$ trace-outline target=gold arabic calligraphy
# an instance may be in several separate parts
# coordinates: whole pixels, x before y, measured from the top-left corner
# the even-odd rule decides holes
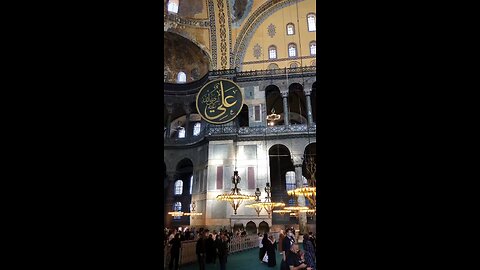
[[[202,101],[205,105],[204,113],[205,117],[209,120],[214,120],[219,118],[223,116],[227,111],[227,109],[233,106],[237,103],[237,99],[236,101],[230,103],[228,99],[235,99],[236,90],[234,86],[224,91],[223,83],[221,80],[220,82],[214,85],[213,89],[208,92],[203,96]],[[228,95],[230,91],[233,92],[234,95]],[[230,115],[233,115],[233,111],[230,111]],[[229,116],[227,114],[225,117]]]

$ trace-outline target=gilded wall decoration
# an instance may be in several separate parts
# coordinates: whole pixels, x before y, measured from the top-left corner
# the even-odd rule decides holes
[[[212,60],[211,65],[213,70],[217,69],[217,49],[216,30],[215,13],[213,0],[208,0],[208,12],[210,24],[211,27],[209,28],[210,32],[210,44]]]
[[[275,25],[271,24],[267,27],[268,35],[272,38],[274,37],[276,32],[275,27]]]
[[[261,55],[261,47],[258,43],[256,44],[255,45],[253,49],[253,54],[256,59],[260,59],[259,58]]]
[[[219,21],[220,28],[219,26],[220,42],[220,61],[221,69],[227,69],[227,51],[226,30],[227,32],[226,26],[225,13],[225,9],[223,1],[218,0],[220,1],[217,1],[217,6],[219,11],[218,15]]]

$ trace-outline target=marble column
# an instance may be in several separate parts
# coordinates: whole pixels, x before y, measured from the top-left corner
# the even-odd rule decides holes
[[[302,169],[303,161],[303,160],[299,158],[296,160],[294,159],[295,174],[296,186],[298,188],[303,187]],[[300,232],[298,233],[302,234],[307,233],[307,218],[306,213],[299,213],[298,217],[299,221],[299,228]],[[305,206],[305,197],[303,196],[298,196],[298,206]]]
[[[311,90],[304,90],[305,96],[306,97],[307,113],[308,126],[312,126],[313,124],[312,110],[311,99]]]
[[[171,127],[171,119],[173,111],[173,104],[167,104],[166,107],[168,115],[167,124],[166,122],[167,127],[166,134],[166,138],[168,138],[170,137]]]
[[[189,138],[193,135],[189,127],[190,125],[190,115],[192,111],[189,104],[184,104],[184,109],[186,114],[185,129],[185,138]]]
[[[284,92],[281,92],[282,97],[283,101],[284,119],[284,124],[285,126],[289,126],[290,125],[289,118],[288,98],[288,91]]]

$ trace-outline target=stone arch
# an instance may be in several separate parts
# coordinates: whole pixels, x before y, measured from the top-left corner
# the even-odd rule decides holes
[[[258,232],[262,234],[267,233],[269,233],[270,229],[270,228],[267,222],[263,221],[259,223],[258,228]]]
[[[282,144],[275,144],[270,147],[268,152],[269,156],[270,179],[271,183],[271,197],[273,201],[278,202],[288,203],[289,197],[286,191],[286,171],[294,171],[294,168],[292,160],[292,155],[290,149],[286,146]],[[272,215],[272,222],[276,224],[280,223],[284,223],[283,217],[278,215]]]
[[[316,166],[314,168],[307,168],[309,162],[313,162],[317,165],[317,163],[316,142],[312,142],[307,145],[306,146],[304,152],[304,161],[302,167],[303,176],[307,178],[309,180],[309,184],[310,186],[311,182],[312,179],[315,183],[319,173],[317,169],[316,171]],[[314,175],[313,175],[309,172],[313,170],[314,171]]]
[[[245,231],[246,229],[247,234],[252,235],[257,233],[257,228],[256,224],[252,221],[251,221],[247,222],[247,223],[245,227]]]
[[[265,88],[266,114],[268,115],[272,113],[273,111],[281,116],[279,120],[275,121],[275,125],[280,125],[284,123],[284,119],[283,114],[284,116],[283,105],[283,101],[279,87],[275,85],[270,85]]]
[[[304,95],[303,86],[299,83],[292,83],[289,87],[288,105],[290,118],[290,124],[307,124],[307,111],[305,93]]]

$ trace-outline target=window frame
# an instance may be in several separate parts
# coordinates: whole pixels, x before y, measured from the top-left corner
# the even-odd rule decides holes
[[[316,41],[312,41],[309,43],[309,47],[310,55],[312,56],[316,55],[316,45]],[[315,47],[315,54],[312,54],[312,45],[314,45]]]
[[[187,77],[185,72],[181,71],[179,73],[178,71],[177,78],[177,83],[186,83]],[[185,80],[183,81],[181,81],[181,75],[183,75]]]
[[[193,132],[193,136],[199,136],[199,135],[201,131],[201,122],[196,122],[194,125]],[[195,132],[198,131],[197,133]]]
[[[268,56],[270,60],[273,59],[277,59],[278,57],[277,51],[278,51],[276,46],[274,45],[272,45],[268,47]],[[273,48],[274,54],[275,52],[275,57],[271,57],[271,52]]]
[[[174,184],[174,195],[182,195],[183,193],[183,180],[179,179],[177,179]],[[179,185],[180,193],[177,193],[177,188]],[[177,184],[178,183],[180,184]]]
[[[307,20],[307,28],[308,32],[316,32],[316,14],[314,13],[309,13],[306,18]],[[310,24],[309,19],[309,18],[313,18],[313,24]],[[311,30],[311,25],[313,28],[313,30]]]
[[[167,12],[169,13],[173,13],[178,14],[179,4],[179,0],[173,0],[175,1],[169,0],[167,3]]]
[[[287,48],[288,52],[288,57],[291,58],[296,58],[298,57],[297,54],[298,56],[297,45],[294,43],[289,43]],[[289,49],[293,48],[295,53],[296,54],[292,56],[291,54],[291,50]]]
[[[288,36],[295,35],[295,25],[292,23],[288,23],[286,26],[286,32]],[[289,26],[291,26],[292,32],[293,33],[289,34]]]
[[[180,211],[182,211],[182,203],[177,201],[177,202],[174,203],[173,211],[175,212]],[[173,218],[174,220],[178,220],[182,217],[180,216],[174,216]]]

